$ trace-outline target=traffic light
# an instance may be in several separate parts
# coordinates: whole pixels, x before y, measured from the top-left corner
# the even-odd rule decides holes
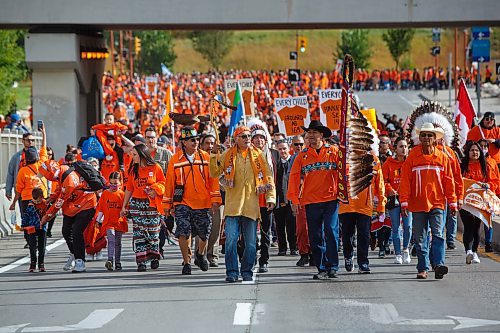
[[[134,38],[135,48],[135,54],[138,55],[141,51],[141,39],[137,37]]]
[[[300,36],[299,39],[299,46],[300,52],[305,52],[307,47],[307,38],[303,36]]]

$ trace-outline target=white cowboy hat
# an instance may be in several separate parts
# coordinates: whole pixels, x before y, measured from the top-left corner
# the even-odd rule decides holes
[[[436,136],[436,140],[443,138],[444,134],[444,130],[442,128],[434,126],[434,124],[430,123],[423,123],[420,129],[416,129],[416,134],[419,135],[420,135],[421,132],[427,132],[434,133]]]

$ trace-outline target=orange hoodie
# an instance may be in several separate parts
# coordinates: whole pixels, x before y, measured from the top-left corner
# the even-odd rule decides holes
[[[287,198],[294,204],[298,204],[305,205],[313,203],[319,203],[337,200],[337,181],[338,177],[337,164],[339,163],[338,154],[338,148],[327,145],[323,145],[318,155],[316,150],[311,148],[307,148],[300,152],[295,159],[290,172]]]
[[[385,192],[387,196],[391,193],[392,189],[393,190],[399,193],[399,188],[402,169],[404,163],[404,159],[403,161],[399,161],[393,157],[388,157],[382,166],[382,172],[384,180],[385,186]]]
[[[399,192],[401,207],[406,207],[412,212],[429,212],[434,208],[445,209],[446,201],[452,207],[457,207],[457,200],[449,158],[439,149],[435,149],[433,154],[428,155],[424,155],[420,145],[412,149],[403,165]]]
[[[192,165],[186,158],[186,157],[181,149],[174,154],[168,166],[166,184],[165,199],[166,203],[165,208],[170,210],[174,205],[182,204],[194,209],[202,209],[211,208],[212,203],[222,203],[218,178],[214,178],[210,177],[209,167],[210,155],[205,152],[200,150],[195,153]],[[176,185],[184,185],[184,192],[181,202],[173,202],[174,190]]]
[[[449,158],[451,166],[455,187],[455,192],[458,201],[462,202],[464,195],[464,185],[461,171],[460,162],[457,156],[453,150],[449,146],[438,145],[437,147]]]
[[[21,167],[17,175],[15,191],[21,194],[21,200],[32,200],[32,191],[36,186],[42,189],[44,194],[44,198],[47,198],[48,192],[47,181],[43,177],[39,177],[39,170],[41,166],[48,158],[47,151],[45,147],[41,147],[40,152],[40,159],[36,162],[32,164]]]
[[[482,182],[486,183],[490,186],[490,190],[498,195],[499,189],[500,180],[497,174],[490,163],[486,163],[486,175],[483,175],[479,161],[477,159],[476,161],[470,160],[469,163],[467,172],[464,172],[463,177]]]
[[[113,135],[118,146],[122,146],[121,136],[120,138],[119,132],[128,130],[128,127],[118,122],[116,122],[110,125],[102,124],[98,124],[91,127],[96,132],[96,136],[102,145],[106,155],[112,155],[113,149],[109,144],[106,139],[107,135]]]
[[[378,213],[384,213],[386,201],[384,181],[379,160],[375,156],[376,165],[373,167],[375,175],[373,179],[371,185],[358,194],[356,198],[349,197],[349,204],[339,203],[339,214],[355,212],[372,217],[374,207]],[[376,196],[378,203],[376,209],[374,199]]]
[[[69,167],[63,164],[59,169],[59,173],[57,177],[61,186],[57,187],[57,192],[52,196],[56,198],[55,204],[51,206],[46,215],[50,218],[54,217],[58,210],[62,209],[63,214],[67,216],[72,217],[76,215],[80,212],[86,210],[97,207],[97,198],[95,192],[86,191],[88,184],[83,180],[81,180],[79,175],[73,170],[62,182],[62,177],[65,171],[67,171]]]

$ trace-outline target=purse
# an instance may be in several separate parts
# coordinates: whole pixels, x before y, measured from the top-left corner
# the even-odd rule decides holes
[[[385,207],[387,210],[391,210],[400,206],[399,198],[398,195],[391,195],[393,196],[389,196],[388,199],[387,203]]]

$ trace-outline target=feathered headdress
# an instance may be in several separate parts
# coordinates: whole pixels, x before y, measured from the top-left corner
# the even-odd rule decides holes
[[[265,136],[265,137],[268,147],[271,147],[272,142],[270,133],[269,132],[266,124],[261,120],[257,118],[251,118],[247,120],[247,127],[249,127],[251,131],[252,135],[252,137],[257,133]]]
[[[407,129],[407,140],[410,146],[412,146],[420,144],[419,137],[415,130],[420,127],[425,123],[432,123],[434,126],[439,127],[444,130],[444,135],[443,139],[444,143],[452,148],[456,151],[460,151],[459,142],[460,139],[458,126],[453,120],[453,116],[450,111],[438,102],[424,102],[412,112]]]

